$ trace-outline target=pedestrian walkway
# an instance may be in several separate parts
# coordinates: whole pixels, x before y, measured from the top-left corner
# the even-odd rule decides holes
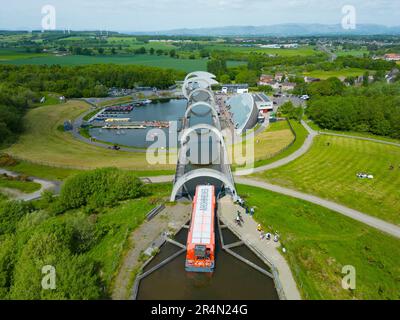
[[[257,230],[257,222],[249,215],[245,214],[245,210],[239,206],[233,203],[230,197],[227,196],[219,200],[219,217],[223,223],[229,227],[233,232],[240,236],[241,240],[265,259],[274,265],[278,272],[279,279],[286,299],[291,300],[300,300],[301,296],[288,264],[287,262],[278,249],[281,245],[271,240],[260,239],[260,234]],[[238,226],[235,221],[238,209],[242,214],[243,222],[241,226]]]
[[[280,167],[289,163],[297,159],[306,153],[311,147],[315,137],[318,136],[318,132],[309,127],[305,121],[302,121],[302,125],[305,127],[309,134],[303,144],[299,149],[292,153],[288,156],[282,159],[276,161],[267,165],[262,166],[254,168],[242,170],[238,170],[234,172],[234,176],[241,176],[250,175],[255,173],[262,172],[274,169]]]
[[[39,199],[44,191],[49,190],[53,190],[51,191],[58,192],[60,188],[60,187],[59,183],[55,181],[51,181],[30,177],[32,181],[41,185],[41,189],[37,191],[29,194],[27,194],[20,192],[14,196],[14,200],[29,201]],[[16,177],[20,175],[19,174],[8,170],[2,169],[0,169],[0,175],[5,174],[12,177]]]

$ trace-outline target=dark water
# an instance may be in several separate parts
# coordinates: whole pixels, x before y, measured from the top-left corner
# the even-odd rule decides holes
[[[170,299],[175,300],[191,300],[195,299],[216,300],[228,299],[229,300],[277,300],[278,296],[272,279],[266,276],[222,250],[219,237],[217,231],[216,264],[216,268],[213,274],[191,273],[187,273],[184,268],[185,262],[185,254],[182,254],[166,265],[151,274],[147,277],[141,280],[137,299],[142,300],[157,299],[166,300]],[[160,252],[146,268],[148,270],[162,261],[167,257],[179,250],[179,248],[175,246],[168,243],[161,247]],[[236,252],[241,254],[253,262],[268,270],[266,265],[246,247],[240,247]],[[183,228],[176,236],[175,240],[181,243],[185,244],[188,230]],[[229,236],[228,244],[239,240],[228,230],[224,230],[224,235]]]
[[[168,129],[156,129],[152,128],[140,129],[133,129],[115,130],[96,128],[90,129],[90,134],[96,139],[109,142],[133,147],[144,148],[151,146],[155,141],[146,141],[146,135],[150,130],[154,130],[153,138],[156,139],[164,133],[168,144]],[[184,116],[187,104],[187,100],[171,100],[170,102],[162,103],[155,103],[144,106],[134,108],[131,113],[118,115],[121,118],[131,118],[132,121],[150,121],[154,120],[165,121],[179,121]]]

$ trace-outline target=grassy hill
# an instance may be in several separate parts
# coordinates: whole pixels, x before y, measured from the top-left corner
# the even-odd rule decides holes
[[[281,185],[320,196],[396,224],[400,224],[400,215],[398,210],[400,201],[400,147],[372,142],[332,136],[318,136],[315,141],[310,151],[292,163],[277,169],[256,175],[257,178],[263,179],[275,184]],[[355,174],[362,172],[374,175],[374,180],[364,180],[357,178]],[[390,170],[392,164],[394,169]]]

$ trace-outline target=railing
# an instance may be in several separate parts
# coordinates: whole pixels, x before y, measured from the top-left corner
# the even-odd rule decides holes
[[[165,204],[162,204],[152,209],[146,216],[146,220],[149,221],[151,220],[158,214],[163,210],[165,209]]]

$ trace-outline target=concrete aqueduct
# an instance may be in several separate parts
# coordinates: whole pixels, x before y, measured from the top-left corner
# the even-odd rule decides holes
[[[194,193],[196,186],[200,184],[210,184],[215,185],[218,191],[222,191],[235,197],[237,196],[226,147],[225,142],[221,130],[221,125],[219,117],[219,107],[215,100],[211,86],[218,83],[215,79],[214,75],[207,72],[194,72],[187,75],[182,88],[183,94],[188,101],[187,108],[183,120],[183,130],[180,140],[180,146],[173,189],[171,196],[171,202],[183,197],[191,198]]]

